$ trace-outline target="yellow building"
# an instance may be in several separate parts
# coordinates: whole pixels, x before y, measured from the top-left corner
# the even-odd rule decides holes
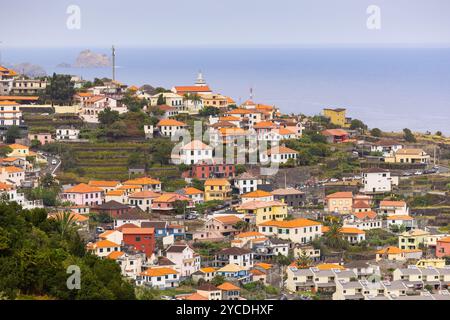
[[[220,94],[202,94],[201,97],[203,104],[204,107],[210,106],[218,108],[227,108],[229,104],[228,101],[228,97],[224,96]]]
[[[435,268],[443,268],[446,266],[446,262],[445,259],[435,258],[431,258],[429,259],[423,259],[419,260],[416,264],[417,267],[422,268],[434,267]]]
[[[352,212],[353,208],[353,196],[352,192],[336,192],[327,196],[326,197],[326,203],[328,212],[333,212],[343,214],[348,214]]]
[[[282,202],[274,201],[247,201],[235,209],[240,213],[248,215],[255,215],[256,225],[258,225],[261,223],[274,220],[281,221],[285,219],[288,215],[287,204]]]
[[[385,158],[385,162],[392,163],[400,163],[413,164],[417,163],[421,164],[425,163],[426,164],[430,162],[430,155],[427,154],[423,149],[411,148],[404,148],[399,150],[391,157],[387,157]]]
[[[414,229],[403,233],[399,236],[399,248],[403,250],[408,249],[406,250],[410,250],[421,249],[418,247],[422,244],[423,246],[425,242],[425,240],[430,233],[426,231],[418,229]]]
[[[349,126],[347,122],[346,113],[346,109],[342,108],[332,109],[327,108],[323,109],[323,116],[329,118],[331,123],[338,126],[343,127],[347,127]]]
[[[207,179],[204,184],[205,190],[205,201],[219,200],[226,201],[231,199],[231,185],[229,181],[225,179]]]

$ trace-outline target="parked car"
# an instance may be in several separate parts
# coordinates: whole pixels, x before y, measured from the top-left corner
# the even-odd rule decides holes
[[[96,227],[96,231],[97,233],[101,233],[105,232],[105,229],[102,227]]]
[[[421,171],[417,171],[413,174],[416,175],[421,175],[424,173]]]
[[[56,165],[57,164],[57,160],[55,159],[54,158],[51,162],[52,165]]]

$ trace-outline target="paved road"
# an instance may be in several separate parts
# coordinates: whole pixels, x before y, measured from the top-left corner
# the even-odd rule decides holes
[[[49,173],[53,175],[55,174],[55,173],[59,168],[61,164],[61,161],[58,156],[53,155],[49,154],[45,154],[47,155],[43,155],[46,159],[47,160],[47,164],[41,171],[41,175],[43,176]],[[52,164],[54,161],[55,159],[56,163],[57,164]]]

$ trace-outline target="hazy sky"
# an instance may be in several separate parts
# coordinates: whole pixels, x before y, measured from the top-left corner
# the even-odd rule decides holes
[[[26,46],[32,47],[65,46],[105,46],[113,43],[119,46],[231,46],[363,45],[393,44],[427,46],[450,46],[450,0],[239,0],[130,0],[126,1],[106,0],[41,0],[37,1],[21,0],[0,0],[0,40],[5,47]],[[369,5],[378,5],[381,10],[381,30],[369,30],[366,26],[368,15],[366,11]],[[65,26],[69,16],[66,12],[69,5],[78,5],[81,11],[81,29],[70,30]]]

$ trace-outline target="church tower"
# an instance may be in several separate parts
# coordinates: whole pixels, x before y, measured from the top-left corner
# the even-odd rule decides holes
[[[200,70],[198,73],[197,79],[195,83],[195,86],[206,86],[206,83],[204,79],[203,78],[202,72]]]

